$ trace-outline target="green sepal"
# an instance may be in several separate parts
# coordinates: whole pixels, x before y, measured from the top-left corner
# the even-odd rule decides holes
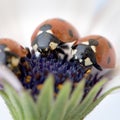
[[[21,97],[19,93],[17,93],[17,92],[11,85],[5,82],[4,85],[5,83],[4,87],[4,91],[6,95],[7,95],[12,106],[11,107],[13,106],[14,110],[15,108],[14,114],[17,114],[14,116],[18,117],[14,119],[17,120],[24,120],[23,107],[22,109],[21,101],[20,103]],[[13,113],[12,116],[14,117]]]
[[[0,94],[1,96],[4,100],[11,114],[13,119],[16,120],[17,120],[18,117],[16,113],[15,112],[15,107],[14,107],[6,93],[4,91],[0,91]]]
[[[21,105],[23,109],[24,116],[24,120],[39,120],[39,114],[38,110],[36,106],[36,104],[33,100],[31,96],[27,91],[23,91],[21,97],[20,101],[21,99]]]
[[[69,101],[68,101],[66,113],[64,119],[65,120],[66,120],[69,115],[70,112],[75,109],[76,106],[79,105],[80,102],[82,98],[84,93],[84,89],[85,83],[86,82],[84,78],[83,80],[80,81],[82,82],[79,82],[72,94]]]
[[[66,110],[66,106],[68,101],[71,89],[71,84],[68,80],[66,83],[64,83],[63,87],[60,91],[55,101],[54,105],[51,110],[48,116],[47,120],[63,120],[63,118],[65,114]]]
[[[83,115],[83,116],[87,116],[100,102],[112,92],[118,89],[120,89],[120,86],[118,86],[113,88],[112,88],[106,92],[101,96],[99,97],[89,106],[87,112],[86,110],[84,114]]]
[[[4,90],[3,90],[6,96],[6,100],[4,97],[4,99],[9,109],[14,120],[39,120],[39,116],[38,111],[36,107],[36,105],[31,96],[28,92],[23,90],[19,92],[18,92],[11,86],[7,83],[5,81],[4,86]]]
[[[45,82],[41,91],[38,97],[37,102],[38,109],[40,116],[40,120],[46,120],[49,112],[50,112],[51,108],[53,104],[53,79],[54,79],[52,75],[49,75]]]
[[[82,101],[82,97],[84,93],[85,80],[83,80],[79,83],[71,95],[71,85],[70,81],[68,81],[63,84],[63,88],[60,91],[56,98],[57,99],[53,98],[54,94],[53,87],[54,82],[53,81],[53,76],[50,75],[46,81],[45,82],[39,96],[38,97],[37,101],[34,101],[31,96],[26,90],[22,90],[20,93],[18,92],[12,87],[7,83],[4,84],[4,89],[2,90],[0,90],[0,95],[2,96],[6,103],[14,120],[83,120],[99,103],[108,95],[113,91],[117,89],[120,89],[120,86],[116,87],[113,88],[104,93],[102,96],[96,97],[96,96],[103,86],[103,85],[108,81],[104,79],[98,82],[91,90],[83,100]]]
[[[69,117],[67,118],[70,118],[65,120],[83,120],[84,117],[86,117],[82,115],[88,110],[89,105],[91,105],[93,103],[96,96],[100,90],[107,81],[108,80],[102,79],[104,80],[99,81],[91,90],[81,103],[71,112],[70,113]]]

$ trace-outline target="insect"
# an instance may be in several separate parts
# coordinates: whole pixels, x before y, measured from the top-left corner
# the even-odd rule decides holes
[[[19,58],[24,57],[26,56],[27,52],[27,50],[25,49],[19,44],[13,40],[6,38],[1,38],[0,41],[0,62],[1,64],[5,64],[6,66],[6,63],[9,67],[13,67],[17,66],[19,62]]]
[[[71,59],[77,60],[81,61],[79,62],[86,66],[92,65],[99,70],[102,70],[104,67],[104,69],[113,68],[115,67],[116,60],[115,53],[113,46],[111,44],[106,38],[99,35],[91,35],[80,39],[80,41],[78,41],[72,46],[72,50],[73,58]]]
[[[51,19],[49,19],[45,21],[38,26],[33,33],[32,37],[31,38],[31,44],[34,50],[37,51],[37,50],[42,54],[47,54],[52,51],[56,51],[56,54],[60,53],[61,54],[66,56],[67,58],[66,52],[65,54],[65,50],[69,49],[69,45],[68,44],[78,40],[79,36],[79,35],[76,29],[69,23],[68,22],[61,19],[55,18]]]

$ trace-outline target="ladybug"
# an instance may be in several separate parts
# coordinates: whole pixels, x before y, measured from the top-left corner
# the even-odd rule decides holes
[[[4,64],[10,66],[8,67],[13,67],[17,66],[19,62],[19,58],[25,57],[27,53],[27,50],[23,48],[23,47],[13,40],[6,38],[1,38],[0,41],[0,57],[1,55],[0,60],[0,64]]]
[[[115,52],[113,47],[109,41],[104,37],[99,35],[89,35],[91,36],[87,36],[83,38],[82,38],[78,41],[72,46],[72,52],[73,56],[72,60],[79,60],[80,62],[81,63],[86,66],[92,65],[99,70],[113,68],[115,67],[116,60],[115,57]]]
[[[69,45],[75,41],[77,41],[79,37],[80,38],[78,33],[77,31],[71,24],[64,20],[57,18],[52,18],[54,19],[49,19],[45,21],[38,26],[33,33],[33,34],[31,38],[31,44],[34,50],[36,51],[38,50],[42,55],[47,54],[52,51],[56,51],[56,54],[60,53],[61,54],[67,56],[65,52],[65,50],[69,50]]]

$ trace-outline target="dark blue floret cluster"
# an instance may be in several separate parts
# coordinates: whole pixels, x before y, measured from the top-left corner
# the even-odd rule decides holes
[[[66,80],[70,80],[71,81],[73,85],[72,87],[74,90],[75,85],[83,78],[86,76],[87,72],[91,70],[91,68],[90,67],[86,67],[80,64],[79,61],[64,61],[61,59],[56,58],[56,56],[52,53],[47,56],[41,56],[43,55],[36,56],[35,52],[32,50],[33,51],[29,51],[29,53],[26,57],[21,59],[19,66],[20,73],[17,75],[23,85],[25,89],[29,89],[30,90],[32,95],[35,96],[39,93],[43,85],[43,84],[47,77],[49,73],[53,74],[55,79],[54,86],[54,91],[56,95],[59,91],[61,87],[60,87]],[[86,84],[87,88],[85,88],[85,93],[88,93],[89,89],[97,82],[95,78],[95,83],[90,77],[86,77],[90,80],[87,80]]]

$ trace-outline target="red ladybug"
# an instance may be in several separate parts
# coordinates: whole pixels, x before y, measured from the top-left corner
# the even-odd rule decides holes
[[[4,64],[8,64],[13,66],[17,66],[19,61],[19,58],[24,57],[26,56],[27,52],[28,51],[21,46],[21,45],[16,42],[12,40],[7,38],[2,38],[4,39],[0,39],[0,63]]]
[[[20,57],[25,57],[27,53],[27,50],[24,48],[19,44],[15,41],[11,39],[6,38],[2,38],[1,40],[0,38],[0,45],[5,45],[6,47],[7,49],[8,47],[8,51],[10,51],[14,53]]]
[[[103,68],[107,69],[105,68],[114,68],[115,66],[116,61],[115,52],[113,47],[109,41],[105,38],[99,35],[92,35],[82,38],[78,41],[72,46],[73,52],[73,58],[71,59],[75,59],[78,60],[86,66],[92,65],[99,70],[102,70]]]
[[[56,53],[60,53],[64,55],[65,55],[65,54],[64,50],[69,49],[69,48],[68,44],[65,43],[70,43],[78,40],[78,38],[80,38],[78,33],[76,29],[69,23],[61,19],[55,18],[52,19],[49,19],[40,24],[35,30],[31,38],[31,44],[34,50],[37,50],[42,53],[40,54],[48,53],[48,51],[52,51],[54,50],[58,52]]]

